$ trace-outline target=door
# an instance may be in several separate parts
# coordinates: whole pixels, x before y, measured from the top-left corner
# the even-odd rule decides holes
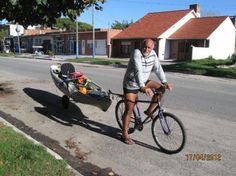
[[[106,55],[106,40],[96,40],[96,54],[99,55]]]
[[[82,40],[82,53],[80,54],[85,55],[85,40]]]
[[[170,59],[178,59],[178,41],[170,41]]]

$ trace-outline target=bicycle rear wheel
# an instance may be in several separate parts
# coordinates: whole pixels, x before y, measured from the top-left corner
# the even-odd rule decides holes
[[[170,153],[171,154],[180,152],[183,148],[185,144],[186,138],[184,127],[181,121],[174,115],[170,113],[164,112],[163,111],[161,119],[160,117],[155,118],[152,124],[152,134],[155,142],[160,149],[166,153]]]
[[[122,121],[123,115],[125,111],[125,102],[124,100],[120,100],[116,105],[115,112],[117,122],[120,128],[123,129],[123,125]],[[129,128],[130,128],[134,129],[135,125],[135,113],[133,112],[131,116],[130,125],[129,123]]]

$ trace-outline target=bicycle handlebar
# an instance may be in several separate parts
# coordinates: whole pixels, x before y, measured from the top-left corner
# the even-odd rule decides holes
[[[167,89],[165,85],[161,84],[161,87],[158,89],[152,89],[153,93],[156,94],[164,94],[166,90]],[[118,93],[116,93],[112,92],[109,88],[108,93],[108,95],[114,95],[119,97],[123,97],[125,95]]]

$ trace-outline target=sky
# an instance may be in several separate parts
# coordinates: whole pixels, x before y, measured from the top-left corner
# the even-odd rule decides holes
[[[153,12],[157,12],[179,10],[188,9],[190,4],[199,4],[201,8],[201,14],[204,16],[208,15],[221,16],[232,16],[236,15],[236,0],[105,0],[107,1],[103,4],[100,3],[104,10],[100,11],[95,10],[94,16],[95,22],[95,28],[110,28],[112,24],[116,21],[120,22],[124,21],[133,22],[137,21],[148,13]],[[84,11],[78,19],[78,21],[87,23],[92,25],[92,7]],[[3,19],[0,23],[7,23]]]
[[[154,12],[170,11],[177,10],[189,9],[189,4],[199,4],[201,8],[202,15],[227,16],[232,16],[236,15],[236,0],[108,0],[103,4],[101,4],[104,10],[100,11],[95,11],[94,15],[95,23],[94,22],[95,28],[110,28],[112,24],[116,21],[122,22],[124,20],[129,22],[133,21],[134,22],[146,15],[147,13]],[[89,23],[87,24],[92,24],[92,8],[88,8],[90,9],[85,10],[83,14],[78,18],[79,21]]]

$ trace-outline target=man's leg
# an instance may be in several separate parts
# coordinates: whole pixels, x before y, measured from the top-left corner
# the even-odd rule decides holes
[[[161,88],[161,84],[158,83],[158,82],[151,80],[149,80],[146,85],[148,88],[155,89],[159,89]],[[147,110],[146,111],[147,114],[152,114],[157,105],[157,103],[150,103],[150,104]],[[158,99],[161,100],[162,96],[162,94],[154,94],[152,98],[152,101],[157,101]]]
[[[129,125],[132,113],[133,113],[134,106],[135,104],[135,100],[137,96],[137,94],[131,93],[126,93],[125,96],[125,110],[122,121],[123,121],[123,128],[122,135],[125,143],[129,144],[133,144],[133,141],[129,138],[128,133]]]

